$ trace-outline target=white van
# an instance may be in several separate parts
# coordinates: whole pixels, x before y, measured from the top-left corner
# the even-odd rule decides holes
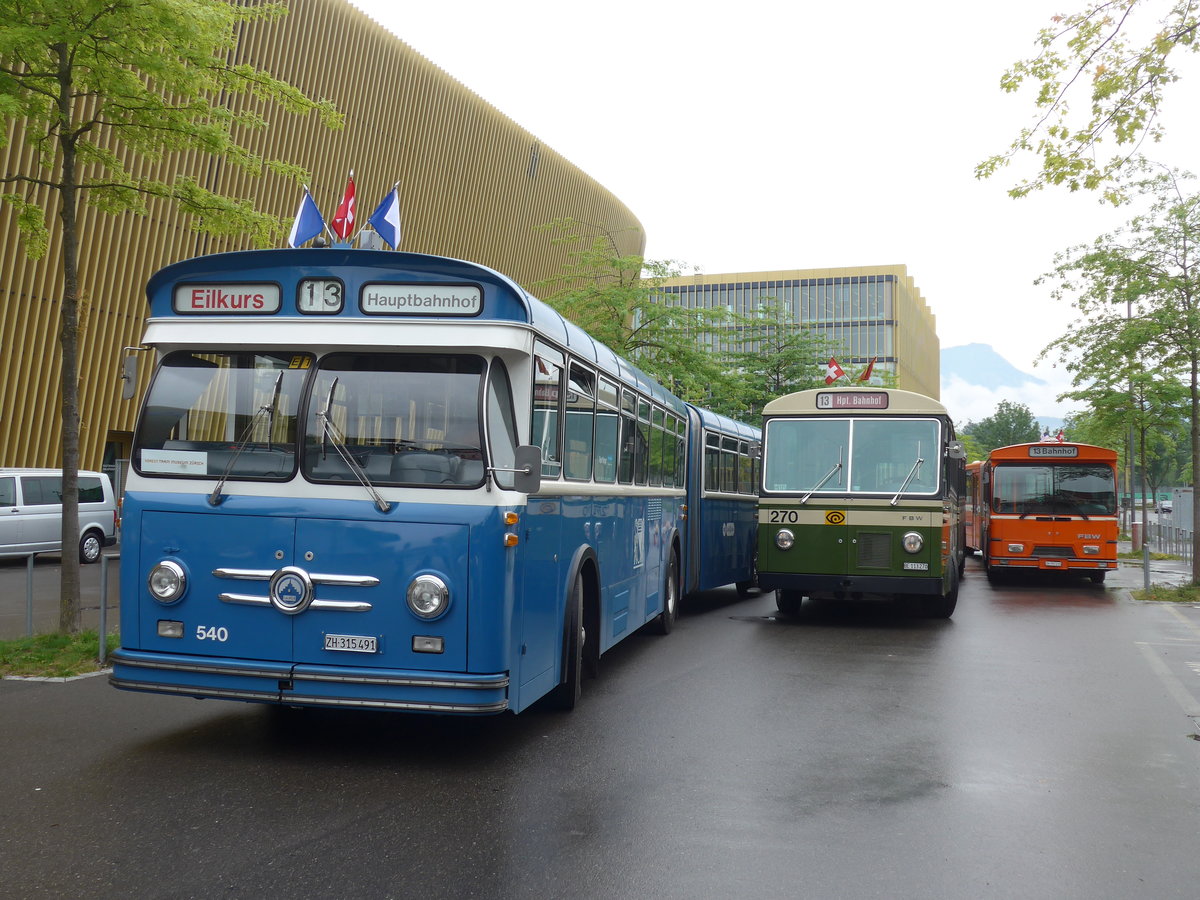
[[[59,469],[0,468],[0,559],[62,550],[62,475]],[[82,563],[94,563],[99,560],[102,548],[116,543],[117,505],[109,477],[104,473],[80,470],[78,474],[79,490],[79,557]]]

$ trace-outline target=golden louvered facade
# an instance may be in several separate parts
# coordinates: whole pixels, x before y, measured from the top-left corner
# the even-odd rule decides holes
[[[568,252],[536,227],[564,216],[605,227],[616,235],[621,253],[643,253],[644,237],[636,217],[609,191],[344,0],[290,0],[291,14],[278,23],[247,27],[237,48],[237,61],[263,68],[315,98],[329,98],[345,116],[345,130],[328,132],[316,120],[268,110],[269,129],[253,136],[251,146],[259,153],[296,162],[311,170],[311,192],[329,221],[352,168],[355,172],[360,226],[396,180],[400,182],[404,250],[447,255],[484,263],[528,286],[563,270]],[[192,231],[187,220],[164,205],[151,206],[148,216],[109,215],[84,206],[80,212],[81,341],[80,350],[81,467],[93,469],[126,456],[138,400],[121,400],[123,347],[138,345],[146,316],[145,283],[151,273],[166,264],[195,255],[249,247],[248,242],[215,240]],[[37,199],[48,205],[52,236],[48,253],[39,261],[27,260],[11,206],[0,204],[0,466],[57,466],[61,460],[59,312],[63,276],[56,203],[43,191]],[[272,176],[254,179],[218,159],[189,155],[138,165],[166,180],[183,173],[228,196],[254,198],[259,209],[281,216],[293,215],[302,193],[294,183]],[[0,150],[0,170],[5,174],[39,174],[19,121],[8,125],[8,145]],[[141,365],[139,393],[146,387],[150,366]]]

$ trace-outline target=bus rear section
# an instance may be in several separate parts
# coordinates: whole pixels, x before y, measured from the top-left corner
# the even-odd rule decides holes
[[[988,578],[1017,571],[1085,575],[1095,583],[1103,583],[1108,572],[1117,568],[1117,546],[1118,534],[1115,451],[1091,445],[1065,442],[1040,442],[994,449],[979,470],[979,487],[974,516],[981,525],[979,541]]]
[[[871,597],[914,597],[931,617],[950,617],[956,606],[964,552],[961,506],[964,487],[962,451],[943,406],[928,398],[905,391],[831,388],[823,391],[805,391],[779,398],[765,407],[762,491],[759,504],[758,578],[762,589],[776,589],[779,608],[784,614],[796,614],[803,598],[849,600]]]

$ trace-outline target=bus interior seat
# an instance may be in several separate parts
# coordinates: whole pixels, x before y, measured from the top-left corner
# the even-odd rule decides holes
[[[433,484],[451,481],[450,461],[447,455],[421,452],[410,452],[397,455],[391,464],[391,480],[403,483]]]
[[[473,485],[478,484],[483,480],[484,474],[484,465],[482,460],[472,459],[463,459],[459,461],[455,476],[455,481],[460,484],[469,484]]]

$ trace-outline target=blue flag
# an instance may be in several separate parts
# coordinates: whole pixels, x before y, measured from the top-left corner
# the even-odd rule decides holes
[[[325,229],[325,222],[306,185],[302,200],[296,214],[295,219],[288,240],[288,246],[295,248],[308,241],[322,234]]]
[[[398,248],[401,237],[401,229],[398,187],[398,182],[380,203],[368,220],[378,235],[394,249]]]

